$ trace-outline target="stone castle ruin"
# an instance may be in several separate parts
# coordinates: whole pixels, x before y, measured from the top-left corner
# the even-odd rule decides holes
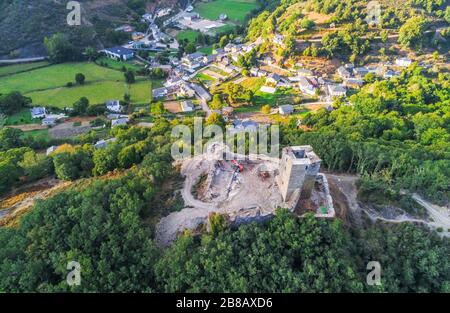
[[[156,233],[157,241],[160,245],[168,245],[182,232],[186,229],[195,230],[208,223],[209,216],[214,213],[226,215],[232,224],[237,225],[254,221],[261,221],[272,217],[278,208],[284,208],[300,216],[308,212],[313,212],[317,217],[332,218],[335,214],[326,176],[319,173],[321,162],[320,158],[315,154],[311,146],[288,147],[283,149],[281,159],[258,155],[244,156],[230,152],[227,146],[219,143],[213,145],[207,153],[189,158],[182,161],[177,161],[181,167],[181,173],[185,178],[184,188],[180,191],[185,203],[185,208],[179,212],[173,213],[161,220],[157,227]]]
[[[278,177],[280,191],[285,202],[287,202],[293,195],[296,191],[300,191],[300,198],[305,199],[310,198],[318,174],[320,169],[321,161],[319,157],[314,153],[311,146],[300,146],[296,147],[292,147],[284,148],[283,150],[280,167],[280,173]]]

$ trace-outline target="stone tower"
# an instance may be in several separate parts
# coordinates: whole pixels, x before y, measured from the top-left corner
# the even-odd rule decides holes
[[[279,185],[280,191],[285,202],[289,201],[294,191],[301,189],[300,198],[305,199],[310,198],[312,190],[314,186],[317,174],[319,173],[321,161],[319,157],[314,153],[311,146],[296,146],[294,147],[288,147],[283,149],[280,165]]]

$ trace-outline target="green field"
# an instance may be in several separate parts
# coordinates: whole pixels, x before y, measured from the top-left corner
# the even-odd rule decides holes
[[[180,32],[179,32],[176,37],[177,40],[179,41],[187,39],[190,42],[195,43],[197,38],[198,37],[200,33],[197,31],[189,30],[185,30]]]
[[[47,129],[44,129],[40,130],[36,130],[24,132],[22,135],[22,138],[32,138],[35,140],[45,140],[45,141],[49,140],[49,130]]]
[[[263,105],[268,104],[273,107],[274,106],[288,104],[292,104],[295,97],[301,96],[295,90],[291,89],[283,89],[279,88],[274,94],[265,93],[259,90],[254,94],[255,98],[255,104],[259,105]]]
[[[199,13],[203,17],[207,19],[213,20],[217,20],[219,18],[220,14],[224,13],[228,15],[228,19],[233,22],[243,23],[246,17],[252,10],[257,8],[258,4],[256,0],[215,0],[210,2],[203,2],[195,5],[195,11]]]
[[[5,125],[15,125],[32,124],[36,123],[39,124],[41,123],[40,119],[32,119],[30,109],[23,109],[23,110],[7,118],[6,121]]]
[[[203,82],[210,81],[215,81],[215,78],[212,77],[206,74],[202,73],[198,73],[195,77],[197,79]]]
[[[50,105],[62,108],[69,107],[81,97],[87,97],[92,104],[100,103],[110,99],[122,99],[126,90],[123,73],[119,71],[99,66],[94,63],[68,63],[51,66],[1,78],[0,81],[0,93],[6,93],[12,91],[20,91],[25,95],[31,97],[33,101],[33,105]],[[132,103],[143,103],[150,102],[150,88],[157,88],[161,86],[161,81],[155,81],[151,82],[143,77],[138,79],[135,84],[130,85],[129,91]],[[74,82],[76,73],[83,73],[86,77],[86,84],[81,86],[75,85],[72,87],[66,87],[67,82]]]
[[[5,66],[0,66],[0,76],[3,76],[22,72],[49,65],[50,64],[46,61],[42,61],[40,62],[28,63],[20,64]]]
[[[206,46],[204,47],[203,47],[199,49],[198,50],[198,51],[206,54],[207,55],[211,55],[213,51],[213,47],[211,46]]]
[[[114,60],[105,56],[102,56],[95,61],[96,64],[102,64],[100,63],[106,64],[108,68],[111,68],[117,70],[122,70],[124,66],[125,68],[130,70],[137,71],[144,68],[144,66],[140,64],[138,64],[132,61],[122,62]]]

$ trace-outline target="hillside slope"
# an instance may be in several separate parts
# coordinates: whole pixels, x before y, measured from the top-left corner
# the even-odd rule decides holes
[[[0,58],[40,56],[46,54],[42,43],[44,38],[57,32],[63,32],[71,36],[76,36],[78,45],[92,44],[97,46],[101,45],[103,37],[98,31],[100,29],[111,28],[120,24],[138,19],[140,13],[128,8],[129,0],[80,0],[82,7],[82,27],[71,27],[67,25],[66,18],[69,11],[65,8],[68,1],[56,0],[2,0],[0,4],[0,37],[2,41],[0,48]],[[140,12],[145,8],[151,10],[158,6],[175,6],[178,0],[150,0],[132,1],[140,6]]]

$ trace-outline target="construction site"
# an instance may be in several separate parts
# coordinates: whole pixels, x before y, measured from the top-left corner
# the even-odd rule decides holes
[[[332,218],[335,214],[326,176],[319,173],[321,160],[313,151],[310,146],[289,147],[284,149],[281,159],[257,155],[244,156],[229,152],[227,146],[222,144],[212,144],[207,153],[179,161],[181,168],[181,173],[185,178],[184,186],[181,192],[185,205],[183,210],[171,214],[161,220],[157,227],[157,242],[163,246],[169,245],[181,233],[187,229],[194,231],[208,223],[208,218],[212,213],[225,214],[233,225],[238,225],[255,221],[263,221],[272,217],[278,208],[284,208],[300,216],[312,211],[317,217]]]

